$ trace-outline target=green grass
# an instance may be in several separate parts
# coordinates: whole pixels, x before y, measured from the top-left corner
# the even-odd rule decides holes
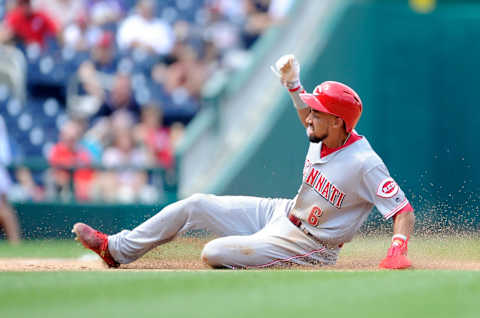
[[[478,300],[480,293],[480,272],[421,271],[381,272],[266,271],[146,272],[115,272],[0,273],[0,317],[155,317],[314,317],[423,317],[447,318],[456,317],[479,317]]]
[[[12,246],[5,241],[0,241],[0,257],[5,258],[75,258],[85,254],[85,249],[80,248],[80,244],[73,240],[30,240],[32,241],[25,240],[19,245]]]
[[[317,317],[380,318],[423,318],[480,317],[480,271],[436,271],[419,270],[397,271],[311,271],[289,270],[235,271],[168,271],[158,272],[146,271],[115,270],[102,272],[0,272],[0,318],[35,317],[63,318],[68,317],[193,317],[197,318],[208,317]],[[469,262],[480,262],[480,241],[478,237],[430,237],[412,239],[410,246],[411,258],[439,260],[465,260]],[[73,241],[27,241],[19,246],[11,246],[5,243],[0,243],[0,257],[54,258],[69,257],[74,258],[85,254],[86,250]],[[146,260],[151,259],[198,261],[198,255],[205,240],[184,239],[169,243],[146,256]],[[384,255],[388,246],[388,237],[376,238],[369,237],[357,239],[346,245],[341,255],[354,259],[365,257],[376,260]]]

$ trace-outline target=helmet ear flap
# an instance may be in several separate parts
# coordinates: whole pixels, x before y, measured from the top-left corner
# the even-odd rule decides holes
[[[347,130],[345,121],[342,117],[338,116],[335,116],[336,125],[340,126],[341,128],[345,129],[346,132]]]
[[[342,120],[342,126],[345,131],[348,132],[347,129],[345,121],[343,118],[339,118]]]

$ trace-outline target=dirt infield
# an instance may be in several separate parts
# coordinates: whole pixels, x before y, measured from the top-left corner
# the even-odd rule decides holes
[[[186,270],[190,271],[211,269],[200,260],[200,253],[204,244],[209,240],[204,238],[181,238],[157,248],[132,264],[123,265],[118,269],[108,269],[97,256],[79,246],[80,251],[85,251],[85,255],[79,258],[34,258],[24,257],[0,258],[0,271],[18,271],[22,272],[39,271],[101,271],[108,270],[112,271],[173,270]],[[409,256],[412,261],[414,270],[469,270],[480,271],[480,237],[461,237],[456,235],[447,237],[438,237],[417,238],[410,243]],[[378,264],[385,255],[389,245],[389,237],[362,237],[346,245],[342,250],[336,266],[325,266],[305,267],[295,266],[294,269],[305,270],[370,271],[379,271]],[[292,269],[292,267],[282,267],[282,269]]]
[[[118,269],[109,269],[99,260],[59,259],[25,259],[6,258],[0,260],[0,272],[9,271],[29,272],[42,271],[105,271],[156,270],[160,271],[167,270],[186,270],[190,271],[199,270],[208,270],[209,268],[200,261],[196,262],[190,261],[185,262],[154,260],[140,260],[134,263],[127,265],[123,265]],[[412,269],[417,270],[469,270],[480,271],[480,261],[465,261],[443,260],[411,259],[414,265]],[[338,261],[337,265],[333,266],[315,267],[295,267],[295,269],[304,270],[334,270],[345,271],[378,271],[378,259],[350,259],[347,257]]]

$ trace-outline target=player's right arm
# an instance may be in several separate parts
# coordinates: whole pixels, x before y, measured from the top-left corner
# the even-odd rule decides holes
[[[387,269],[402,269],[411,267],[411,262],[408,257],[408,241],[413,232],[415,221],[414,211],[405,194],[395,181],[389,174],[388,170],[379,157],[371,157],[363,163],[368,171],[364,173],[362,183],[365,187],[360,196],[366,200],[374,204],[385,219],[393,218],[393,236],[391,241],[391,245],[387,252],[387,256],[381,261],[379,267]]]
[[[281,84],[288,89],[293,104],[297,111],[297,113],[302,124],[306,127],[306,123],[305,121],[311,109],[301,100],[300,95],[304,90],[300,82],[300,66],[295,56],[291,54],[287,54],[279,58],[275,64],[276,65],[271,67],[272,70],[280,79]]]
[[[309,113],[310,113],[310,109],[309,107],[303,108],[300,109],[295,106],[296,109],[297,109],[297,113],[300,120],[303,126],[307,127],[306,120],[306,119]],[[299,94],[300,93],[291,93],[290,91],[290,94],[291,98],[294,103],[294,105],[296,105],[296,102],[295,102],[297,99],[301,101]]]

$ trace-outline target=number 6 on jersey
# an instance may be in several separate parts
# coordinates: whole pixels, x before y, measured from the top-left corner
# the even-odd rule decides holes
[[[313,226],[315,227],[318,226],[319,222],[319,218],[322,216],[323,212],[320,208],[315,206],[316,207],[313,207],[308,217],[308,223]]]

